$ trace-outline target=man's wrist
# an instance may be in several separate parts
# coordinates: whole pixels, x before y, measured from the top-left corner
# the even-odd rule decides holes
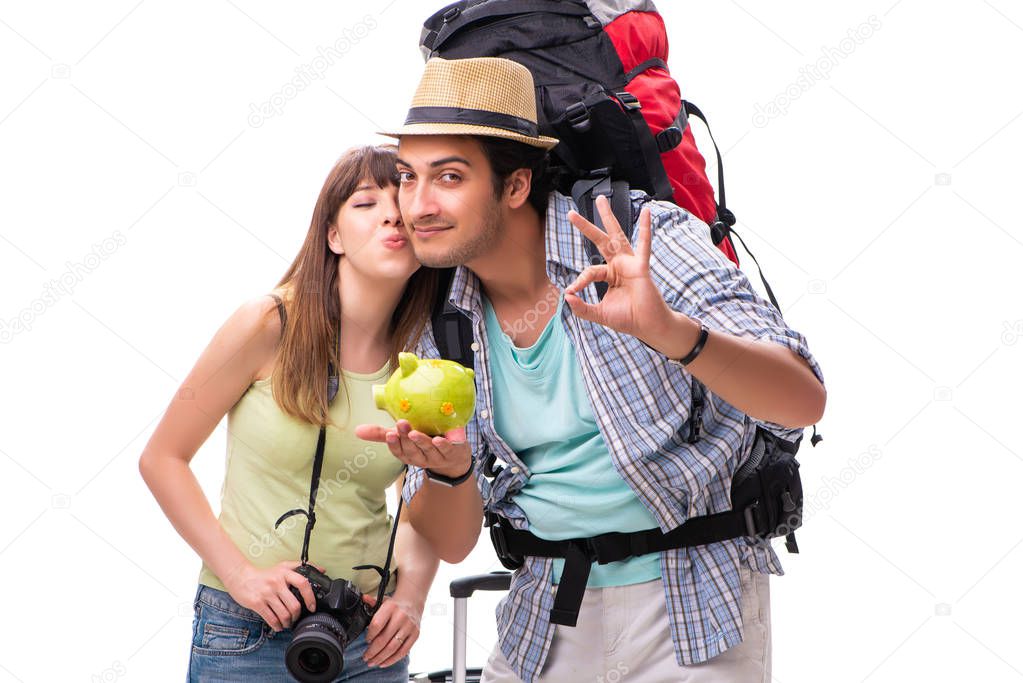
[[[474,471],[474,462],[471,457],[466,467],[467,468],[457,472],[451,472],[450,470],[428,469],[424,470],[426,477],[433,482],[451,487],[456,486],[470,479]]]
[[[699,340],[701,329],[700,322],[681,313],[672,311],[665,323],[651,333],[647,338],[642,340],[647,346],[668,358],[674,360],[680,359],[690,353]]]

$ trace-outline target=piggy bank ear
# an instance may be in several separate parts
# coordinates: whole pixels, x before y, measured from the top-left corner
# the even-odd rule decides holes
[[[418,365],[418,358],[412,353],[403,352],[398,354],[399,363],[402,374],[403,377],[407,377],[417,369]]]
[[[473,369],[466,369],[465,372],[469,379],[474,379],[475,374]]]

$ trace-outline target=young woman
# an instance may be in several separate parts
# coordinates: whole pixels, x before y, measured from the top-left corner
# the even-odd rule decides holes
[[[395,423],[374,405],[370,386],[384,382],[396,364],[398,351],[414,346],[428,320],[436,273],[418,266],[398,210],[394,147],[359,147],[346,152],[331,171],[318,198],[304,245],[273,293],[245,303],[221,326],[178,391],[140,458],[141,474],[174,527],[203,559],[196,598],[189,681],[288,680],[284,656],[302,607],[290,588],[298,589],[308,611],[317,608],[309,581],[299,573],[307,517],[295,514],[277,525],[280,516],[292,509],[308,509],[313,463],[321,425],[326,425],[323,462],[307,559],[333,579],[350,579],[363,594],[377,594],[379,574],[353,566],[385,564],[391,529],[385,502],[385,488],[397,482],[403,466],[384,445],[357,439],[353,428],[360,423]],[[343,681],[407,681],[408,652],[417,638],[424,602],[438,565],[437,556],[404,519],[397,530],[394,563],[401,569],[367,629],[344,650]],[[228,417],[227,464],[219,519],[215,517],[188,463],[226,413]],[[340,368],[337,396],[329,401],[329,367]]]

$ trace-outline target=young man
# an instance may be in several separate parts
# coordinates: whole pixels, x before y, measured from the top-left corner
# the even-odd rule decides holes
[[[528,70],[512,61],[491,58],[452,60],[430,59],[403,128],[388,134],[399,137],[400,205],[416,256],[428,267],[457,266],[447,300],[471,318],[479,403],[464,443],[411,431],[404,420],[393,430],[360,426],[360,436],[387,442],[395,455],[410,465],[405,492],[411,521],[447,562],[460,562],[476,544],[484,510],[541,539],[560,540],[653,529],[668,532],[694,517],[729,510],[731,476],[750,453],[757,424],[792,442],[822,415],[827,398],[821,373],[805,342],[711,242],[708,227],[683,209],[633,193],[635,225],[629,242],[603,199],[597,202],[606,233],[576,214],[571,200],[540,185],[547,152],[558,141],[537,135],[533,83]],[[590,558],[525,557],[498,612],[499,642],[487,665],[483,681],[764,681],[770,680],[769,574],[784,573],[770,544],[752,536],[645,553],[590,567]],[[689,444],[691,381],[695,378],[707,389],[699,439]],[[479,464],[491,453],[505,466],[492,481],[484,477]],[[586,239],[596,243],[607,264],[594,265],[587,259]],[[429,330],[418,352],[430,358],[440,354]],[[607,294],[598,301],[594,282],[608,282]]]

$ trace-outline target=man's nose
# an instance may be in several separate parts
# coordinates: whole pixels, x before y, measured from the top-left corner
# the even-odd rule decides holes
[[[416,187],[405,190],[401,195],[401,204],[402,212],[407,222],[421,222],[430,218],[438,213],[438,208],[427,183],[419,183]]]

